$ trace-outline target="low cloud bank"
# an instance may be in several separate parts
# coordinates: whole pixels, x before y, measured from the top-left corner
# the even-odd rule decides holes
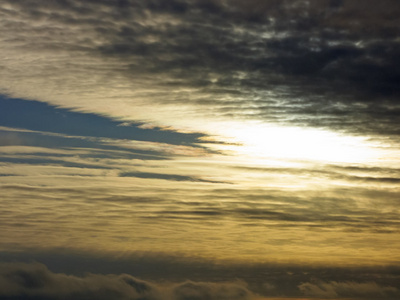
[[[162,280],[152,281],[139,279],[128,274],[110,275],[87,273],[83,276],[69,275],[62,273],[56,273],[49,270],[46,265],[39,263],[0,263],[0,300],[37,300],[41,299],[52,300],[80,300],[84,299],[109,300],[121,300],[125,299],[134,300],[245,300],[276,299],[280,298],[284,299],[293,298],[321,299],[394,300],[400,298],[400,289],[392,283],[383,284],[383,282],[347,280],[344,275],[343,280],[336,280],[327,281],[307,278],[301,283],[290,274],[284,278],[273,272],[277,278],[268,278],[276,283],[268,284],[266,280],[262,287],[254,282],[237,280],[232,281],[208,280],[193,281],[187,280],[180,283]],[[269,275],[265,275],[264,281]],[[171,273],[171,278],[175,277]]]
[[[305,295],[313,297],[318,297],[326,299],[341,298],[372,299],[399,299],[400,295],[399,289],[389,286],[382,286],[374,282],[366,282],[362,283],[352,282],[335,282],[337,281],[325,282],[322,281],[314,283],[304,283],[299,286],[299,288]]]
[[[0,299],[62,299],[67,300],[94,299],[103,300],[101,299],[114,300],[120,299],[141,300],[204,300],[243,300],[254,299],[255,295],[247,289],[245,283],[239,281],[230,283],[220,283],[194,282],[188,281],[176,284],[156,284],[141,280],[126,274],[118,275],[110,275],[88,274],[83,277],[71,276],[64,274],[51,272],[45,265],[37,263],[29,264],[13,263],[15,264],[2,264],[0,274]]]

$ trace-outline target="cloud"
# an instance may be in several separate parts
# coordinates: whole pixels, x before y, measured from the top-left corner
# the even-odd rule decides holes
[[[277,187],[257,187],[242,185],[219,185],[206,182],[195,182],[132,177],[118,177],[120,170],[107,174],[102,174],[103,170],[56,168],[40,167],[23,165],[18,168],[14,165],[10,167],[1,166],[2,175],[12,174],[20,176],[1,177],[2,197],[0,208],[4,216],[0,223],[2,231],[1,248],[9,250],[22,249],[70,247],[74,249],[110,252],[120,249],[128,253],[139,251],[163,251],[167,254],[179,253],[230,260],[252,260],[256,257],[261,261],[306,261],[310,263],[351,263],[356,265],[375,264],[392,264],[398,257],[398,191],[382,187],[339,186],[316,190],[302,189],[284,189]],[[159,174],[152,165],[140,167]]]
[[[320,167],[308,168],[299,168],[298,166],[290,168],[288,167],[270,167],[268,168],[258,167],[236,166],[235,169],[242,170],[249,173],[259,173],[264,174],[265,177],[280,175],[284,175],[289,176],[295,174],[304,178],[317,178],[321,179],[325,178],[333,181],[363,184],[369,185],[370,183],[389,184],[395,184],[399,182],[400,178],[400,169],[389,167],[384,168],[382,167],[369,167],[344,165],[324,165]]]
[[[400,295],[400,291],[398,288],[390,286],[383,286],[378,284],[374,282],[366,282],[362,283],[352,282],[321,282],[314,283],[304,283],[299,285],[299,289],[307,296],[326,298],[346,298],[379,299],[397,299]]]
[[[179,255],[173,256],[163,253],[149,252],[124,255],[115,253],[111,254],[80,253],[57,249],[53,251],[37,252],[33,251],[9,253],[1,252],[2,258],[13,262],[0,264],[0,299],[69,299],[74,296],[78,299],[93,299],[96,295],[102,299],[108,296],[108,300],[119,299],[188,300],[225,299],[230,300],[270,298],[277,299],[301,299],[305,297],[323,299],[348,299],[367,300],[374,299],[391,300],[398,299],[398,267],[372,267],[368,268],[311,266],[274,263],[260,263],[220,262]],[[16,260],[32,262],[32,258],[45,263],[15,263]]]
[[[240,0],[176,1],[102,1],[96,2],[59,0],[49,5],[34,1],[3,1],[0,7],[4,32],[1,49],[3,69],[1,74],[2,90],[6,94],[44,101],[72,109],[104,115],[116,119],[187,131],[210,132],[217,127],[217,121],[238,120],[251,120],[327,128],[354,133],[392,135],[399,135],[398,126],[399,68],[397,59],[400,47],[397,40],[400,10],[399,3],[393,0],[373,1],[315,1],[244,1]],[[120,126],[119,132],[127,130]]]
[[[124,177],[130,177],[145,178],[160,179],[178,181],[188,181],[195,182],[216,183],[228,183],[226,182],[221,182],[209,180],[204,179],[190,176],[179,175],[175,174],[165,174],[155,173],[135,172],[123,172],[119,174],[119,176]]]
[[[399,65],[400,43],[398,37],[400,6],[398,0],[296,0],[290,1],[260,0],[128,0],[112,1],[56,0],[48,2],[33,0],[2,0],[0,6],[0,93],[9,97],[0,99],[0,170],[2,189],[1,210],[6,217],[0,220],[2,249],[34,249],[66,247],[111,252],[121,248],[128,253],[151,250],[236,260],[295,261],[367,264],[391,264],[399,259],[398,188],[399,172],[381,152],[385,159],[367,166],[320,166],[299,164],[292,168],[270,168],[267,160],[244,161],[249,157],[230,156],[209,150],[231,129],[244,127],[248,132],[267,123],[316,127],[352,134],[378,136],[385,142],[397,141],[399,133]],[[82,297],[81,285],[99,296],[159,298],[152,292],[163,290],[160,285],[132,278],[133,285],[146,284],[139,291],[119,276],[92,275],[77,277],[52,273],[42,267],[20,267],[49,285],[43,287],[38,283],[23,284],[7,275],[7,285],[27,290],[25,297],[54,296],[51,288],[66,282]],[[171,299],[234,298],[246,297],[242,288],[204,283],[188,282],[167,287]],[[302,282],[311,282],[301,287],[305,292],[329,296],[350,293],[352,278],[321,278],[321,285],[299,274],[294,288]],[[271,276],[260,285],[277,295],[285,289]],[[358,278],[353,285],[362,290],[371,281]],[[392,296],[381,280],[377,284],[387,298]],[[310,145],[324,144],[311,133]],[[252,164],[261,168],[234,168],[240,162],[247,167]],[[255,139],[266,139],[262,129]],[[100,280],[104,285],[104,295],[98,287]],[[233,182],[229,187],[213,184]],[[29,285],[37,285],[40,296]],[[262,147],[267,152],[271,140]],[[225,147],[233,146],[227,137]],[[288,143],[297,152],[296,143]],[[397,151],[398,143],[391,146]],[[270,163],[285,164],[278,160]]]
[[[254,294],[248,290],[243,282],[225,283],[187,282],[175,284],[156,284],[141,280],[126,274],[120,275],[110,275],[88,274],[83,277],[72,276],[58,273],[54,273],[50,271],[42,264],[35,263],[33,264],[3,264],[0,273],[0,299],[72,299],[76,300],[83,299],[105,299],[109,300],[124,299],[169,300],[215,300],[219,299],[240,300],[254,299]]]

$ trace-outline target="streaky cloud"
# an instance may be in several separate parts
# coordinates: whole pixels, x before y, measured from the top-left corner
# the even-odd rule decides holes
[[[226,183],[228,182],[223,182],[208,180],[200,178],[189,176],[188,176],[173,174],[150,173],[140,172],[123,172],[119,174],[119,176],[124,177],[133,177],[144,178],[161,179],[177,181],[190,181],[195,182],[216,183]]]

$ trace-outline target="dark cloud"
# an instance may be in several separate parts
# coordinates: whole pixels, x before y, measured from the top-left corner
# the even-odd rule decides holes
[[[50,299],[105,299],[109,300],[118,299],[136,299],[161,300],[165,299],[188,300],[215,300],[220,299],[239,300],[252,299],[254,296],[246,287],[243,283],[222,283],[186,282],[180,284],[158,285],[141,280],[126,274],[120,275],[106,275],[88,274],[84,277],[79,277],[54,273],[50,271],[42,264],[34,263],[36,264],[3,264],[0,273],[0,299]]]
[[[313,297],[325,299],[337,298],[356,299],[375,299],[390,300],[397,299],[399,295],[398,281],[399,277],[399,269],[394,267],[333,267],[256,263],[252,264],[222,263],[181,256],[170,256],[160,253],[139,253],[124,257],[98,256],[91,254],[64,252],[58,252],[1,253],[3,259],[15,259],[26,261],[32,259],[45,262],[48,267],[40,263],[2,263],[0,274],[0,299],[48,299],[154,299],[158,300],[167,299],[208,299],[253,299],[256,294],[266,297]]]
[[[358,282],[317,282],[313,283],[304,283],[299,286],[299,288],[304,294],[308,296],[319,297],[327,299],[340,298],[348,298],[371,299],[375,299],[379,298],[386,299],[397,299],[400,295],[400,291],[398,288],[390,286],[383,286],[379,285],[374,282],[356,283]]]
[[[2,11],[6,17],[5,26],[12,29],[13,37],[7,40],[10,47],[30,49],[37,51],[68,52],[68,56],[89,56],[98,58],[104,65],[97,70],[103,75],[96,84],[115,88],[111,78],[120,77],[158,91],[146,94],[151,102],[165,105],[190,103],[202,107],[209,107],[214,111],[207,114],[229,117],[257,119],[270,122],[330,128],[356,133],[398,135],[400,82],[398,55],[400,50],[398,38],[400,7],[396,0],[370,1],[349,0],[345,1],[304,1],[300,0],[286,1],[231,0],[185,1],[130,1],[53,1],[49,4],[33,1],[9,1]],[[69,72],[88,72],[94,66],[60,62],[59,67],[66,70],[57,72],[66,78],[70,78]],[[70,79],[76,88],[83,84]],[[21,19],[17,25],[15,15]],[[34,40],[25,33],[31,32]],[[51,66],[44,66],[51,73]],[[187,93],[186,88],[196,89]],[[178,91],[170,94],[170,88]]]

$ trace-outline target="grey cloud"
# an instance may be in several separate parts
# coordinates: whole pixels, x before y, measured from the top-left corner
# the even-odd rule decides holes
[[[247,299],[251,298],[251,293],[243,285],[237,284],[228,284],[220,285],[222,284],[199,283],[187,282],[178,286],[174,289],[174,293],[179,300],[200,299],[198,300],[204,299],[204,300],[208,299],[213,300],[221,299],[232,300]]]
[[[212,1],[154,1],[53,1],[51,5],[44,5],[36,1],[10,1],[13,11],[3,10],[6,25],[11,28],[14,36],[6,41],[8,46],[64,53],[70,58],[76,53],[85,60],[86,56],[97,57],[102,63],[98,66],[58,62],[60,78],[70,78],[65,83],[76,88],[83,84],[73,83],[72,72],[90,72],[93,67],[99,75],[97,84],[114,88],[112,78],[120,77],[154,89],[150,100],[167,105],[171,103],[190,103],[203,107],[212,107],[215,115],[240,118],[257,118],[261,120],[320,127],[326,127],[358,133],[398,134],[399,112],[398,99],[400,92],[398,84],[400,77],[397,57],[399,53],[398,31],[400,8],[396,1],[386,0],[377,2],[352,0],[346,1]],[[182,91],[166,96],[170,88],[195,88],[195,93]],[[18,24],[9,17],[11,13],[21,18]],[[50,65],[42,65],[49,72],[55,72]],[[85,83],[88,90],[98,88]],[[25,33],[30,31],[32,38]],[[375,9],[366,9],[370,5]]]
[[[197,299],[248,299],[257,294],[266,297],[287,297],[300,298],[305,296],[322,298],[339,297],[353,299],[374,299],[391,300],[398,299],[399,287],[398,288],[399,271],[398,267],[334,267],[310,266],[269,263],[223,263],[191,257],[166,255],[162,253],[136,253],[124,256],[114,255],[97,255],[93,253],[74,253],[58,249],[52,252],[35,252],[1,253],[2,261],[30,261],[34,259],[46,264],[34,263],[2,263],[0,274],[0,299],[34,299],[34,295],[41,299],[69,299],[74,295],[79,298],[85,295],[87,299],[102,292],[109,295],[111,299],[123,299],[129,295],[133,300],[138,294],[145,299],[161,300],[169,296],[168,300]],[[103,275],[105,274],[123,274],[121,275]]]
[[[140,299],[158,299],[153,295],[155,291],[149,284],[126,275],[116,276],[88,275],[84,278],[80,278],[63,274],[55,274],[49,271],[44,265],[38,264],[22,265],[24,264],[12,265],[3,266],[1,273],[0,286],[1,286],[0,299]]]
[[[100,299],[115,300],[113,299],[170,300],[208,300],[219,299],[244,300],[253,298],[254,294],[249,291],[244,284],[239,282],[233,283],[222,283],[186,282],[178,284],[159,285],[141,280],[126,274],[120,275],[108,275],[88,274],[84,277],[80,277],[50,272],[43,264],[34,263],[36,264],[3,264],[0,273],[0,299]]]
[[[248,167],[235,167],[236,169],[255,172],[263,173],[267,176],[271,176],[271,174],[295,174],[304,178],[325,178],[333,180],[341,180],[351,182],[367,183],[396,184],[400,181],[400,169],[396,168],[368,167],[360,167],[341,165],[343,166],[325,165],[323,167],[310,169],[288,168],[274,167],[276,168]]]
[[[216,183],[225,183],[227,182],[223,182],[208,180],[192,176],[179,175],[175,174],[165,174],[157,173],[135,172],[121,172],[118,176],[125,177],[131,177],[144,178],[161,179],[177,181],[188,181],[195,182]]]
[[[42,159],[40,156],[36,157],[18,157],[20,158],[12,157],[5,157],[3,156],[0,160],[0,162],[6,163],[19,164],[26,164],[41,165],[62,166],[68,168],[77,168],[100,169],[113,169],[110,167],[93,164],[88,164],[77,162],[70,162],[47,157]]]
[[[320,281],[315,283],[304,283],[299,285],[299,289],[307,296],[319,297],[324,298],[340,298],[344,297],[368,299],[398,299],[400,295],[400,290],[396,287],[380,285],[374,282],[365,282],[361,283],[357,282],[324,282]]]
[[[266,26],[256,27],[247,23],[239,23],[242,27],[242,33],[235,32],[235,23],[224,15],[218,15],[216,19],[210,18],[202,24],[183,18],[183,24],[152,32],[159,37],[159,41],[153,44],[140,46],[137,41],[128,39],[124,36],[118,41],[111,40],[109,55],[133,57],[137,55],[150,58],[148,68],[145,62],[130,69],[133,74],[145,68],[152,73],[164,72],[176,79],[176,84],[193,85],[215,100],[210,103],[222,114],[240,117],[247,116],[246,106],[251,107],[251,117],[287,122],[323,127],[334,127],[356,131],[362,126],[366,130],[397,134],[396,127],[391,125],[398,123],[398,107],[396,98],[399,92],[397,83],[400,77],[395,67],[397,63],[398,43],[395,39],[373,39],[360,33],[355,36],[326,28],[319,29],[320,21],[311,28],[295,34],[296,29],[287,28],[281,36],[273,33],[271,38],[261,38],[263,32],[284,30]],[[236,98],[240,103],[233,106],[218,99],[218,95],[221,91]],[[275,105],[264,99],[268,97],[266,90],[278,94]],[[270,1],[269,5],[278,7],[270,13],[274,16],[275,11],[280,11],[279,5]],[[208,103],[200,97],[195,103],[205,105]],[[187,101],[188,94],[182,97],[174,101]],[[289,22],[290,18],[286,15],[281,22]],[[292,114],[293,120],[286,118]]]

